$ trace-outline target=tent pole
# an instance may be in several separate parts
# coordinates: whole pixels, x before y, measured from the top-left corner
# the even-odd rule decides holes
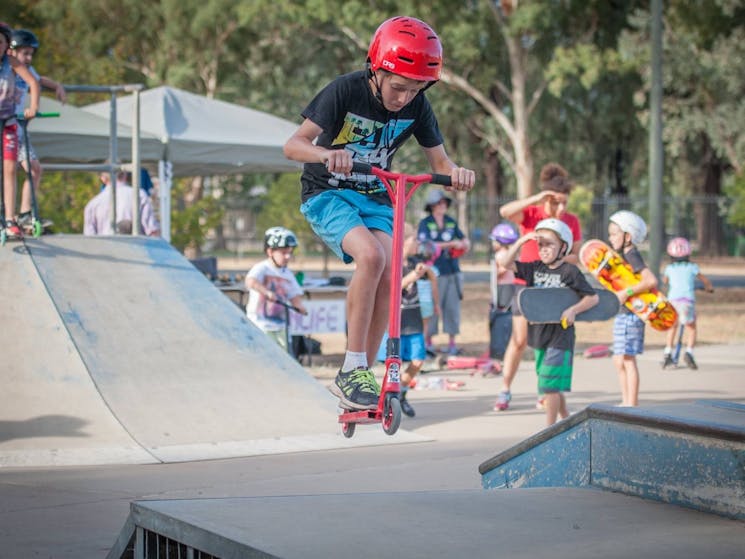
[[[159,206],[161,229],[161,235],[167,242],[171,243],[171,197],[172,175],[172,163],[166,159],[161,159],[158,164],[159,186]]]
[[[111,231],[116,232],[116,193],[117,184],[116,176],[119,170],[114,168],[118,163],[118,146],[117,127],[118,123],[117,118],[116,93],[111,90],[110,119],[110,141],[109,160],[111,165],[110,174],[111,193],[110,204]]]
[[[140,160],[140,92],[138,89],[133,92],[134,98],[132,133],[132,189],[133,193],[132,200],[132,235],[137,236],[141,234],[140,227],[141,222],[140,217],[140,186],[141,181]]]

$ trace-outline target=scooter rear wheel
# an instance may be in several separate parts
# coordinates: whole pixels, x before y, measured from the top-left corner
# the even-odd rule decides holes
[[[344,422],[346,423],[342,423],[342,433],[344,437],[349,438],[353,437],[353,436],[355,432],[356,424],[352,422]]]
[[[400,425],[402,414],[400,402],[398,397],[388,395],[383,409],[382,426],[385,433],[389,435],[392,435],[396,433]]]

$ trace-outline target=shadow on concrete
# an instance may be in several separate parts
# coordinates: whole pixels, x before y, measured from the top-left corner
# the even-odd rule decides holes
[[[47,437],[86,437],[90,436],[80,430],[89,422],[78,417],[63,415],[44,415],[21,421],[0,421],[0,442],[16,439]]]

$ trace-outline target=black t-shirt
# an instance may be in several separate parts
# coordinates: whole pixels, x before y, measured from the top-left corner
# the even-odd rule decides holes
[[[632,247],[628,252],[620,253],[620,256],[631,266],[632,270],[635,274],[638,274],[647,267],[640,253],[636,247]],[[634,314],[624,305],[622,305],[619,310],[619,314]]]
[[[312,121],[323,129],[315,144],[327,148],[348,149],[356,160],[389,170],[396,151],[412,134],[424,148],[436,147],[444,142],[435,116],[425,95],[422,91],[407,105],[398,112],[388,112],[375,97],[369,85],[366,71],[358,71],[336,78],[318,94],[302,112],[302,116]],[[315,195],[328,189],[352,189],[368,195],[385,204],[391,205],[390,199],[382,182],[376,176],[355,174],[348,178],[338,174],[332,175],[322,163],[305,163],[302,178],[302,202]]]
[[[418,292],[418,286],[416,280],[402,290],[401,309],[401,335],[407,335],[423,333],[423,322],[419,297]],[[416,265],[421,260],[414,258],[409,258],[403,268],[402,278],[415,269]]]
[[[554,269],[550,268],[541,261],[515,262],[517,268],[516,277],[525,280],[527,287],[565,287],[573,289],[579,296],[592,295],[596,293],[578,267],[570,263],[564,262]],[[575,332],[574,325],[564,330],[560,324],[528,324],[528,344],[534,348],[544,349],[549,347],[566,350],[573,350],[575,341]]]

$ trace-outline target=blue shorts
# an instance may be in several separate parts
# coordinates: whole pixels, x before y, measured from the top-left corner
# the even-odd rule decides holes
[[[400,340],[401,358],[402,361],[424,361],[426,358],[426,353],[425,342],[423,333],[416,333],[418,334],[402,335]],[[376,359],[381,362],[385,362],[387,350],[386,345],[388,338],[387,332],[383,338]]]
[[[351,263],[353,258],[344,252],[342,248],[342,242],[347,233],[355,227],[362,226],[368,229],[377,229],[391,236],[393,231],[393,208],[370,199],[369,197],[356,191],[343,189],[345,190],[328,190],[312,197],[300,206],[300,210],[314,231],[333,252],[346,263]]]
[[[645,325],[643,321],[637,315],[621,313],[615,317],[613,327],[613,355],[627,355],[632,356],[643,353]]]

